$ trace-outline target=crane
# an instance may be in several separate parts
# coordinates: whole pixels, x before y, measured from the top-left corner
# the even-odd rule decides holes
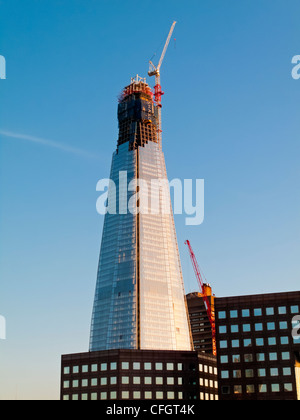
[[[203,299],[211,326],[212,332],[212,339],[213,353],[216,357],[217,353],[216,338],[215,315],[210,302],[208,298],[200,270],[198,263],[192,248],[189,240],[186,240],[185,243],[188,247],[190,256],[194,270]]]
[[[151,60],[149,62],[150,66],[149,67],[149,71],[148,73],[149,77],[155,76],[154,96],[156,104],[158,111],[158,125],[157,129],[158,135],[158,141],[161,148],[162,141],[162,132],[161,125],[162,127],[161,118],[161,110],[162,106],[161,102],[161,98],[164,93],[161,88],[160,79],[160,69],[168,47],[170,42],[170,40],[177,22],[174,21],[169,32],[164,48],[157,67],[153,64]]]

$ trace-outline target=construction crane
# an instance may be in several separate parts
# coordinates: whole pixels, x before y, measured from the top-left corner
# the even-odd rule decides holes
[[[190,243],[189,240],[186,240],[185,243],[188,247],[190,256],[194,270],[198,283],[204,302],[209,320],[211,325],[212,333],[212,339],[213,353],[216,357],[217,353],[216,338],[215,315],[208,297],[207,294],[206,290],[202,277],[198,263]]]
[[[161,88],[160,79],[160,72],[161,66],[171,39],[175,26],[177,22],[174,21],[169,32],[164,48],[157,67],[150,61],[149,62],[150,65],[148,74],[150,77],[155,76],[154,96],[156,105],[158,110],[158,125],[157,129],[158,135],[158,141],[161,148],[162,142],[162,133],[161,110],[162,106],[161,102],[161,98],[164,93]]]

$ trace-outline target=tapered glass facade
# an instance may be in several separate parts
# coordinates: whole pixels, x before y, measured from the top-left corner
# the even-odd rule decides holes
[[[110,179],[114,182],[115,188],[109,188],[108,205],[110,210],[105,216],[90,336],[90,351],[118,349],[169,350],[192,350],[192,345],[181,268],[169,190],[164,187],[167,180],[164,155],[157,140],[157,114],[148,85],[144,82],[137,80],[126,87],[121,98],[118,111],[119,123],[119,137],[117,149],[113,156]],[[115,198],[116,206],[110,206]]]

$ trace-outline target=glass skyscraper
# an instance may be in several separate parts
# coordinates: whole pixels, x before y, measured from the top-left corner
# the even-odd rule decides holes
[[[192,350],[192,344],[181,268],[169,190],[154,187],[156,181],[167,181],[164,156],[158,138],[157,109],[153,101],[153,95],[145,80],[137,77],[123,90],[118,107],[119,135],[117,149],[113,154],[110,177],[116,188],[110,188],[108,194],[108,208],[116,210],[107,212],[105,216],[91,327],[90,344],[90,351],[121,349],[164,350]],[[151,191],[141,187],[141,182],[153,187]],[[159,208],[153,209],[153,202],[159,203]]]

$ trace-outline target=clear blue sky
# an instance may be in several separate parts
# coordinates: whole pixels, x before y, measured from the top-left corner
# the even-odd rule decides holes
[[[300,53],[299,0],[187,0],[139,1],[127,0],[0,0],[0,53],[7,59],[7,81],[0,80],[1,118],[0,150],[0,314],[7,318],[7,341],[0,341],[0,399],[59,398],[60,354],[88,351],[89,330],[103,220],[96,212],[96,182],[109,176],[110,165],[117,138],[117,95],[135,74],[146,76],[149,60],[157,50],[157,58],[174,18],[178,23],[162,69],[163,101],[163,142],[169,178],[205,178],[205,223],[198,227],[185,227],[184,216],[176,216],[175,220],[187,292],[197,288],[184,240],[190,238],[200,265],[217,296],[299,290],[300,178],[300,147],[299,136],[300,82],[291,79],[292,57]]]

